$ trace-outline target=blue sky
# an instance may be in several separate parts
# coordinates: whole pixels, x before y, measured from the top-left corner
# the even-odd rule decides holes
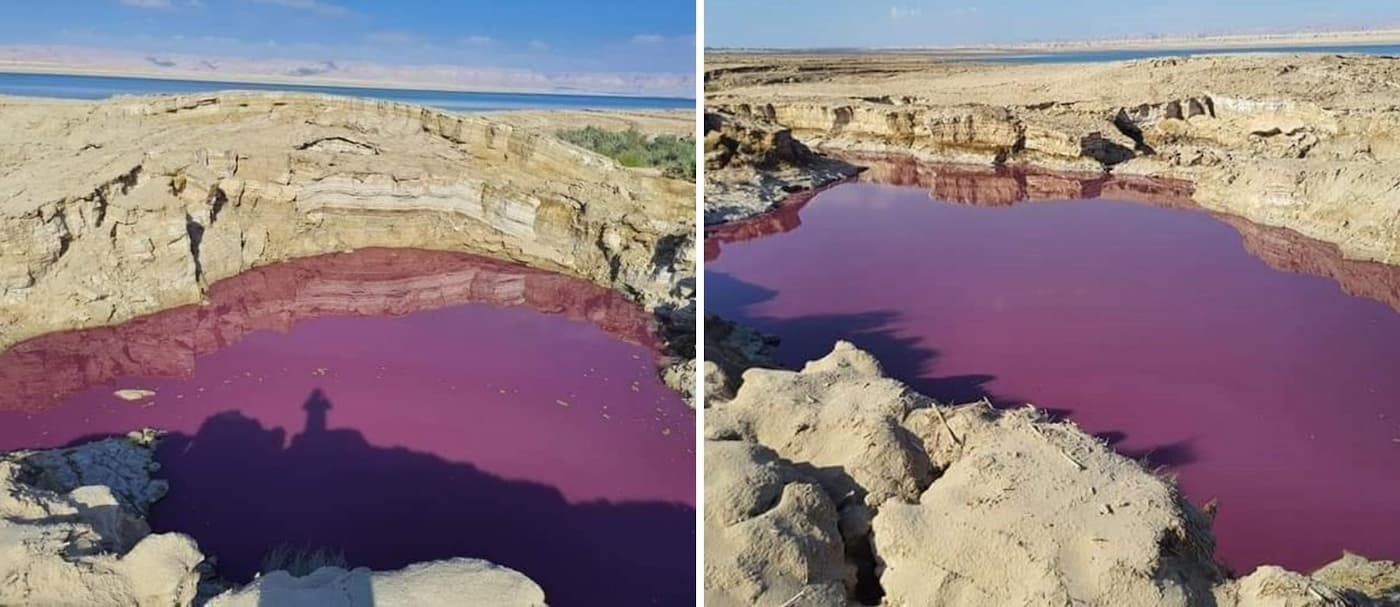
[[[1093,0],[901,0],[886,2],[863,0],[707,0],[705,4],[705,43],[711,47],[859,47],[994,44],[1033,41],[1096,39],[1159,34],[1201,34],[1296,30],[1302,28],[1349,29],[1363,27],[1400,26],[1400,0],[1137,0],[1126,4]]]
[[[295,59],[313,61],[360,61],[399,65],[443,64],[526,69],[548,72],[606,72],[690,74],[694,72],[695,8],[693,0],[478,0],[474,1],[416,0],[67,0],[58,2],[7,0],[0,9],[0,45],[36,45],[114,49],[146,53],[158,59],[163,52],[255,59]]]

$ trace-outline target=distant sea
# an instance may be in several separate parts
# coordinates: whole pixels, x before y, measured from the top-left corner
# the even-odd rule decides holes
[[[285,84],[270,84],[104,76],[68,75],[0,72],[0,95],[97,100],[119,95],[182,94],[228,90],[290,91],[372,98],[434,107],[448,111],[473,112],[527,109],[694,109],[695,101],[688,98],[608,96],[599,95],[467,92]]]
[[[1254,53],[1304,53],[1381,55],[1400,56],[1400,45],[1384,45],[1287,46],[1277,47],[1237,47],[1140,50],[1093,50],[1021,54],[968,56],[965,61],[1003,63],[1085,63],[1130,60],[1160,57],[1177,57],[1193,55]]]

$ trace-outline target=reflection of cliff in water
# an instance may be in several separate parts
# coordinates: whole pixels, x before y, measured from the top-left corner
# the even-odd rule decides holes
[[[44,409],[58,404],[73,393],[126,376],[153,377],[188,377],[193,374],[196,358],[239,342],[248,333],[263,330],[286,332],[301,321],[328,316],[393,316],[472,303],[529,307],[537,311],[590,322],[622,341],[655,347],[651,316],[620,294],[584,280],[465,254],[406,249],[365,249],[354,252],[306,258],[252,270],[210,286],[207,304],[177,307],[114,326],[51,334],[23,342],[0,354],[0,411]]]
[[[980,206],[1006,206],[1029,201],[1061,201],[1103,198],[1140,202],[1167,208],[1197,208],[1191,199],[1194,188],[1189,182],[1133,176],[1122,176],[1093,172],[1058,172],[1018,166],[963,165],[928,163],[906,156],[846,156],[847,161],[869,168],[860,176],[861,181],[890,185],[916,187],[928,190],[931,198],[947,202]]]
[[[926,189],[931,199],[964,205],[1002,207],[1025,202],[1051,202],[1101,198],[1142,203],[1158,207],[1200,210],[1191,199],[1193,186],[1185,181],[1094,173],[1055,172],[1023,167],[927,163],[909,156],[844,155],[842,159],[867,168],[858,178],[865,182]],[[1212,216],[1238,230],[1247,251],[1277,270],[1325,277],[1336,281],[1345,293],[1382,302],[1400,313],[1400,267],[1343,258],[1336,245],[1311,239],[1287,229],[1256,224],[1235,216],[1211,212]],[[820,190],[795,195],[772,212],[746,220],[715,227],[707,232],[705,247],[707,261],[719,258],[722,244],[745,241],[790,231],[801,225],[800,212]]]
[[[1287,229],[1260,225],[1234,216],[1215,214],[1216,218],[1234,227],[1242,236],[1245,249],[1271,267],[1281,271],[1325,277],[1334,280],[1346,294],[1382,302],[1400,313],[1400,267],[1369,261],[1350,260],[1343,258],[1336,245],[1311,239]]]
[[[705,261],[717,259],[724,243],[747,241],[769,235],[787,232],[795,229],[801,225],[800,210],[817,195],[826,190],[849,181],[843,180],[823,187],[793,194],[785,199],[772,210],[743,220],[707,227],[704,249]]]

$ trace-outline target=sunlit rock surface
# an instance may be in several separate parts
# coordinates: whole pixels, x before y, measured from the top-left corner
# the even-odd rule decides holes
[[[407,247],[471,252],[584,278],[619,290],[664,315],[682,314],[689,307],[694,273],[692,243],[694,185],[621,167],[611,160],[559,141],[548,129],[519,127],[493,118],[457,115],[389,102],[275,93],[219,93],[180,97],[121,98],[95,103],[0,99],[0,120],[10,127],[0,134],[0,347],[49,331],[112,324],[167,307],[199,302],[208,284],[261,265],[293,258],[374,246]]]
[[[1068,603],[1104,606],[1392,605],[1395,601],[1397,564],[1348,555],[1310,577],[1267,566],[1234,581],[1213,561],[1208,517],[1180,498],[1174,486],[1070,423],[1049,421],[1033,408],[999,411],[984,404],[940,405],[887,378],[869,355],[842,341],[826,356],[797,371],[751,369],[733,401],[714,404],[706,418],[706,593],[717,604],[793,605],[842,605],[879,600],[881,605],[1038,605]],[[845,552],[846,569],[830,562],[837,551]]]
[[[1400,66],[1389,57],[1312,54],[1208,56],[1104,63],[1014,65],[932,61],[919,56],[839,54],[808,55],[711,53],[706,60],[707,109],[790,130],[793,138],[820,151],[906,154],[943,162],[1028,165],[1045,168],[1173,178],[1193,183],[1195,203],[1265,225],[1284,227],[1335,245],[1349,258],[1400,264],[1400,116],[1393,107]]]

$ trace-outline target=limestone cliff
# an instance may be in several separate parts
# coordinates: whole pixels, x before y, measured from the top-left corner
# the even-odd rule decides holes
[[[854,165],[816,153],[794,138],[789,130],[725,114],[707,113],[705,117],[705,224],[716,224],[749,217],[766,211],[789,193],[816,188],[856,174],[859,169]]]
[[[1213,56],[1092,64],[1005,65],[942,63],[907,55],[760,55],[720,54],[707,57],[707,108],[790,129],[795,137],[819,150],[905,154],[945,162],[1030,165],[1038,167],[1172,178],[1193,183],[1196,204],[1338,245],[1349,258],[1400,264],[1400,113],[1395,104],[1400,63],[1391,58],[1329,55]]]
[[[0,348],[49,331],[114,324],[156,310],[201,301],[209,284],[255,267],[300,257],[373,246],[408,247],[471,252],[580,277],[620,291],[649,308],[687,325],[693,285],[693,185],[622,167],[611,160],[559,141],[548,130],[515,125],[500,119],[453,114],[389,102],[278,93],[217,93],[182,97],[122,98],[96,103],[0,99],[0,229]]]

